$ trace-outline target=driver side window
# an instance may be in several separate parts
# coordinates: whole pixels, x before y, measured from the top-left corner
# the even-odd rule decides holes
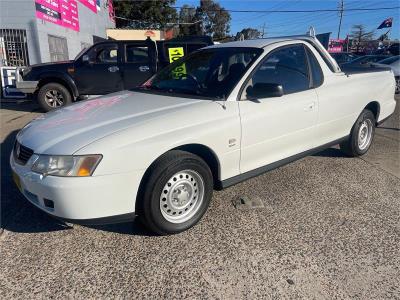
[[[93,49],[90,54],[91,60],[93,63],[98,64],[117,64],[118,60],[118,47],[115,43],[111,45],[101,45]]]
[[[271,52],[257,68],[257,69],[249,81],[244,91],[250,86],[253,86],[258,83],[282,85],[284,95],[303,91],[310,89],[310,81],[307,61],[304,46],[300,44],[298,45],[286,46],[278,49]],[[246,91],[242,95],[242,99],[246,99]]]

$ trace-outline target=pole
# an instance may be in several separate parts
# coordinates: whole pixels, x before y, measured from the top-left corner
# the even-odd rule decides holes
[[[340,34],[342,22],[344,7],[344,0],[341,0],[341,2],[339,7],[340,13],[339,11],[340,15],[339,25],[337,39],[341,38],[340,37]]]
[[[265,31],[265,27],[266,25],[264,21],[262,28],[262,38],[264,38]]]

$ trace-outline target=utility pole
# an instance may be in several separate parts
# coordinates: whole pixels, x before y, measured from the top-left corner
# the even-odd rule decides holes
[[[265,27],[266,25],[264,21],[262,28],[262,32],[261,37],[264,38],[265,31]]]
[[[339,25],[337,39],[341,38],[340,37],[340,34],[342,21],[344,9],[344,0],[340,0],[339,8],[339,12],[340,16]]]

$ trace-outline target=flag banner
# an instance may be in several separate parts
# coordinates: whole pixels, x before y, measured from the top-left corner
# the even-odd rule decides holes
[[[392,27],[393,19],[394,18],[389,18],[385,20],[379,25],[380,26],[376,29],[388,28]]]

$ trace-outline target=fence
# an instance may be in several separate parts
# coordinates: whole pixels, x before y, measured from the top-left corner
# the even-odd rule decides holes
[[[0,29],[0,58],[1,60],[0,65],[8,67],[12,67],[25,66],[29,65],[29,61],[27,41],[26,30],[20,29]]]

